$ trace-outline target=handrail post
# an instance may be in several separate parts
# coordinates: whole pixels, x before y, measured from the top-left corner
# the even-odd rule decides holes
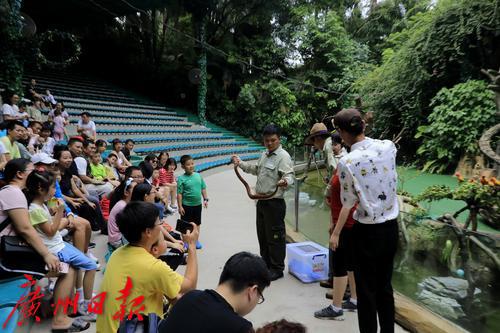
[[[295,185],[294,190],[295,190],[294,195],[294,199],[295,207],[294,205],[295,221],[295,232],[298,232],[299,230],[299,201],[300,187],[301,179],[295,177]]]

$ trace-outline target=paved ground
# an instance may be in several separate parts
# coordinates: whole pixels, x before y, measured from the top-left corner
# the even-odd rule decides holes
[[[199,276],[198,289],[215,288],[225,262],[232,254],[244,250],[258,254],[258,246],[255,228],[255,203],[247,197],[242,184],[238,181],[231,168],[227,166],[227,171],[205,174],[208,192],[210,199],[210,207],[204,211],[202,228],[200,239],[205,247],[199,251]],[[342,332],[358,332],[356,313],[346,313],[344,321],[330,321],[318,320],[313,317],[313,312],[329,304],[324,295],[326,290],[322,288],[317,284],[304,284],[289,274],[285,274],[284,278],[272,283],[264,292],[265,302],[257,307],[246,319],[252,321],[255,327],[259,327],[268,322],[284,318],[288,320],[300,322],[306,326],[309,333],[323,333],[335,331]],[[95,240],[98,245],[94,252],[102,258],[104,254],[105,237],[97,234]],[[31,332],[48,332],[50,327],[48,321],[34,326]],[[255,182],[254,176],[245,176],[251,185]],[[102,278],[102,273],[97,273],[98,278],[97,286]],[[395,332],[405,332],[401,328],[397,327]],[[95,331],[94,325],[87,333]]]

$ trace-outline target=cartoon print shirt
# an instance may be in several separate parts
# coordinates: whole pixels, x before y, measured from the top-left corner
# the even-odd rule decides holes
[[[397,183],[396,156],[397,150],[393,142],[388,140],[377,140],[369,138],[365,138],[365,140],[352,145],[350,153],[345,156],[339,161],[338,168],[340,178],[342,206],[350,208],[359,203],[357,208],[353,216],[355,220],[365,224],[382,223],[388,220],[397,218],[399,211],[397,196]]]

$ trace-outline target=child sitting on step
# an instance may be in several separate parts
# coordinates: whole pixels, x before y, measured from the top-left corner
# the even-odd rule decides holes
[[[51,200],[51,206],[54,206],[56,213],[52,217],[46,202],[55,196],[55,178],[53,174],[47,171],[34,170],[29,176],[26,184],[29,207],[29,215],[30,221],[51,253],[57,256],[60,261],[68,264],[78,270],[84,270],[83,287],[84,300],[78,305],[78,313],[83,316],[82,319],[88,321],[96,321],[97,315],[88,311],[88,306],[90,303],[92,296],[94,282],[97,266],[95,262],[71,244],[63,241],[62,235],[59,230],[69,225],[68,219],[62,218],[65,210],[63,201],[59,199]]]

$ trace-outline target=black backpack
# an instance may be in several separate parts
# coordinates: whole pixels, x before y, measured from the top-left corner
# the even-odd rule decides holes
[[[125,319],[121,321],[117,333],[157,333],[159,325],[161,320],[159,316],[155,313],[151,313],[147,315],[143,315],[143,320],[141,321],[134,315],[132,319]]]

